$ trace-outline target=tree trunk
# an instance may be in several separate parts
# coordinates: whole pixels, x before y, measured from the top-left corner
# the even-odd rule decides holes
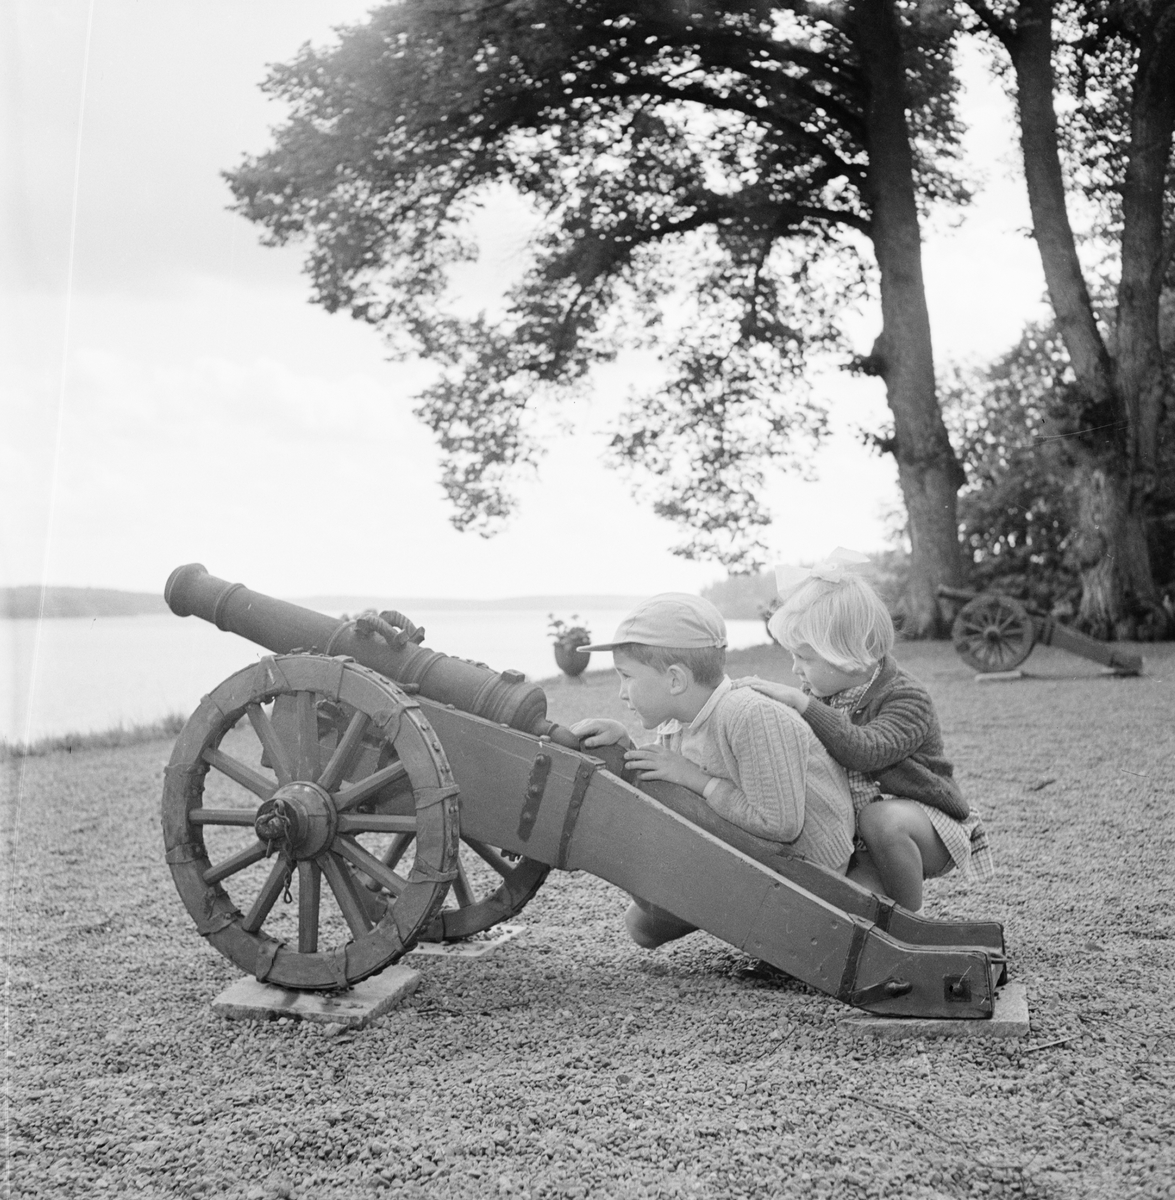
[[[1145,615],[1151,627],[1131,632],[1162,636],[1168,629],[1150,561],[1146,530],[1158,477],[1158,441],[1160,421],[1170,394],[1160,343],[1160,309],[1162,282],[1169,260],[1163,237],[1164,196],[1175,118],[1175,8],[1165,4],[1141,40],[1132,95],[1131,134],[1122,194],[1123,226],[1116,334],[1115,382],[1127,420],[1124,524],[1119,559],[1126,578],[1125,615],[1128,622]]]
[[[1057,137],[1052,60],[1053,0],[1021,0],[1016,32],[1004,35],[1016,75],[1022,151],[1033,227],[1051,301],[1082,397],[1072,413],[1073,427],[1064,431],[1076,473],[1073,555],[1084,585],[1077,623],[1099,637],[1162,633],[1164,622],[1150,564],[1146,532],[1149,498],[1155,487],[1159,419],[1167,389],[1159,342],[1159,302],[1163,270],[1163,190],[1175,111],[1175,75],[1170,66],[1175,40],[1175,10],[1168,9],[1154,23],[1153,37],[1144,37],[1134,82],[1130,145],[1123,192],[1122,263],[1114,359],[1103,341],[1079,262],[1069,218]]]
[[[1150,573],[1145,524],[1138,520],[1130,492],[1124,489],[1122,472],[1107,472],[1091,460],[1080,465],[1077,479],[1078,505],[1071,553],[1082,574],[1083,588],[1077,623],[1097,637],[1105,639],[1132,640],[1141,636],[1148,639],[1163,631],[1154,624],[1163,618],[1157,600],[1147,603],[1147,594],[1156,592]]]
[[[1021,147],[1034,235],[1038,247],[1050,299],[1071,363],[1084,392],[1093,404],[1103,404],[1111,400],[1111,360],[1098,326],[1078,255],[1070,221],[1058,143],[1052,60],[1052,0],[1022,0],[1018,14],[1019,31],[1007,42],[1016,75]]]
[[[873,369],[884,378],[895,431],[892,446],[908,517],[912,554],[905,632],[920,637],[945,635],[947,626],[934,589],[940,584],[959,586],[963,580],[957,516],[957,493],[965,478],[949,441],[937,399],[931,334],[922,273],[920,231],[907,118],[903,54],[893,0],[859,0],[853,11],[852,34],[863,63],[869,93],[865,116],[869,164],[865,190],[871,213],[871,234],[879,267],[883,328],[871,355]]]

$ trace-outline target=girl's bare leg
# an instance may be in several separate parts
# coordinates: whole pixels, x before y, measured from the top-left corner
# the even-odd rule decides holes
[[[868,851],[857,850],[854,855],[846,876],[852,881],[872,892],[881,895],[887,895],[885,885],[877,868]]]
[[[862,810],[858,819],[858,830],[869,851],[869,865],[881,882],[883,893],[911,911],[918,911],[922,906],[922,879],[939,874],[950,863],[950,855],[924,811],[914,802],[896,798],[874,801]]]

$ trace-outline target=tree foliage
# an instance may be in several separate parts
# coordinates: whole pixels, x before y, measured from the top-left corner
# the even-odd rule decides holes
[[[1080,454],[1072,449],[1073,394],[1077,384],[1067,352],[1054,324],[1030,327],[1014,348],[984,369],[956,373],[942,388],[945,417],[968,473],[968,483],[959,497],[960,532],[975,588],[1012,594],[1068,619],[1077,615],[1082,594],[1081,564],[1074,545],[1079,534],[1081,476],[1075,469]],[[1160,479],[1147,532],[1157,586],[1170,597],[1175,591],[1175,419],[1166,419],[1160,435]],[[1133,636],[1145,635],[1149,628],[1145,608],[1126,612]],[[1168,362],[1175,347],[1174,306],[1166,319]]]
[[[1120,249],[1124,232],[1123,200],[1132,166],[1133,125],[1141,105],[1153,105],[1160,97],[1139,94],[1140,57],[1146,45],[1164,37],[1169,46],[1171,35],[1158,27],[1171,5],[1163,0],[1068,0],[1056,9],[1055,75],[1058,106],[1064,116],[1058,125],[1059,143],[1070,188],[1092,204],[1088,234],[1104,246]],[[1162,197],[1159,220],[1169,230],[1175,213],[1175,177],[1168,175],[1161,187]],[[1168,237],[1161,262],[1155,264],[1168,287],[1175,285],[1172,273],[1175,242]],[[1175,72],[1175,64],[1167,57],[1167,70]]]
[[[944,415],[968,474],[968,482],[959,495],[960,536],[971,567],[971,587],[1007,593],[1046,608],[1074,613],[1080,597],[1080,576],[1065,556],[1074,512],[1068,490],[1072,483],[1071,465],[1064,450],[1064,438],[1055,433],[1054,414],[1062,408],[1073,381],[1067,355],[1054,327],[1031,327],[1013,349],[982,370],[956,373],[943,389]]]
[[[228,175],[241,212],[264,227],[272,243],[304,239],[315,300],[379,327],[397,354],[420,354],[441,366],[441,377],[420,396],[418,413],[437,435],[444,457],[444,483],[459,527],[491,532],[511,511],[515,471],[537,461],[542,411],[587,386],[592,368],[631,346],[655,349],[666,373],[660,387],[632,396],[612,435],[612,453],[651,481],[655,509],[688,531],[680,553],[753,566],[770,513],[762,500],[769,466],[802,466],[803,453],[825,430],[825,415],[804,386],[803,371],[815,354],[849,355],[839,316],[871,293],[868,108],[872,100],[861,65],[855,10],[884,7],[900,17],[912,169],[922,203],[962,200],[966,194],[953,173],[957,135],[951,55],[954,27],[941,6],[884,0],[718,4],[692,0],[626,4],[605,0],[405,0],[379,8],[326,49],[304,48],[292,62],[274,69],[266,88],[290,107],[272,148]],[[503,186],[524,197],[538,219],[524,271],[497,311],[462,317],[451,301],[449,269],[475,256],[469,219]]]

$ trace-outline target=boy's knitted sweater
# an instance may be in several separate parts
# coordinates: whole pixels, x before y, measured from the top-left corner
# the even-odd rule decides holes
[[[658,727],[658,742],[694,763],[714,778],[703,799],[718,815],[757,837],[788,844],[793,852],[833,869],[842,869],[852,852],[855,817],[845,774],[795,712],[749,689],[734,689],[725,677],[688,727],[673,719]]]
[[[864,772],[877,780],[884,794],[917,800],[938,809],[959,821],[968,818],[969,807],[954,779],[952,765],[943,755],[943,743],[934,704],[925,688],[886,655],[875,679],[851,714],[834,709],[813,696],[802,716],[834,759],[847,769]]]

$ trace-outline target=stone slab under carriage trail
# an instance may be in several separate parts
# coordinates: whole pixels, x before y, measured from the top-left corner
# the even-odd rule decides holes
[[[304,1021],[228,1022],[210,1012],[210,1000],[240,975],[199,937],[178,899],[162,856],[157,809],[168,742],[2,761],[9,1031],[4,1070],[11,1099],[6,1188],[11,1197],[249,1197],[754,1196],[1175,1196],[1175,1118],[1168,1083],[1175,1060],[1173,913],[1175,646],[1142,647],[1149,674],[1136,680],[1100,676],[1095,665],[1038,647],[1019,682],[983,689],[945,643],[900,647],[900,659],[932,689],[960,780],[989,823],[999,875],[971,892],[952,878],[928,886],[927,915],[989,917],[1006,923],[1012,977],[1027,986],[1033,1031],[1022,1041],[872,1041],[841,1029],[842,1006],[802,986],[740,979],[746,956],[701,933],[650,956],[627,943],[620,924],[626,898],[594,877],[556,872],[515,920],[525,931],[490,956],[470,961],[414,957],[422,983],[406,1003],[365,1030],[337,1032]],[[549,683],[550,715],[566,723],[593,712],[625,718],[609,673],[593,671],[582,680]],[[732,673],[783,674],[783,660],[768,649],[733,654]]]

